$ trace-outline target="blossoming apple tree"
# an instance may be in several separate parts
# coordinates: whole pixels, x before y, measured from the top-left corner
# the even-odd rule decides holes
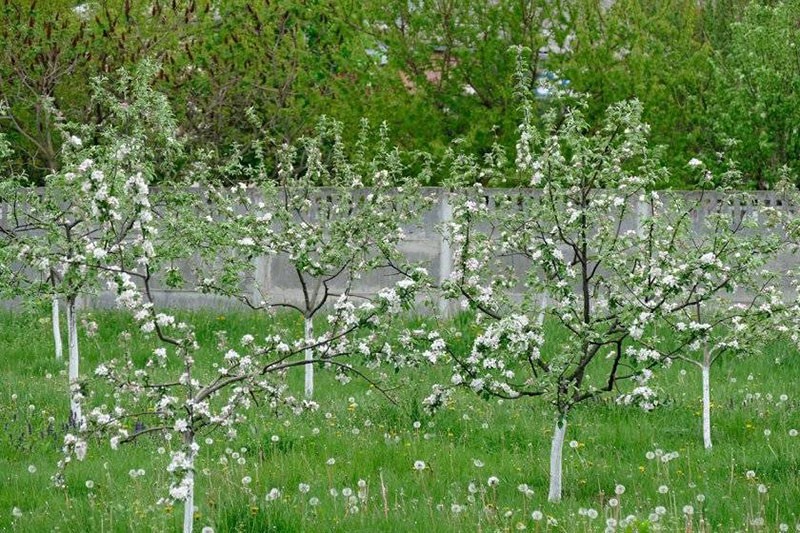
[[[285,378],[289,369],[302,365],[321,364],[335,368],[340,381],[345,382],[355,376],[368,380],[379,388],[380,375],[374,378],[368,374],[384,365],[399,367],[405,365],[409,354],[399,354],[391,348],[391,328],[387,327],[392,318],[412,304],[418,291],[425,286],[425,272],[420,270],[380,293],[374,302],[365,301],[357,305],[345,297],[339,297],[328,319],[329,328],[311,341],[287,338],[278,333],[261,336],[246,334],[234,345],[220,346],[219,359],[210,375],[197,369],[194,358],[199,346],[192,326],[158,310],[149,296],[153,272],[146,268],[131,270],[113,267],[116,272],[109,283],[116,287],[118,303],[133,314],[142,334],[156,336],[161,343],[143,365],[137,365],[130,354],[104,362],[94,370],[96,378],[112,386],[115,392],[113,404],[96,406],[87,413],[87,429],[79,435],[66,435],[62,470],[74,457],[80,460],[85,456],[89,435],[108,435],[112,449],[147,435],[156,435],[173,444],[167,469],[173,476],[168,495],[160,503],[184,502],[183,531],[192,532],[194,509],[194,470],[202,435],[223,429],[225,437],[235,438],[239,426],[247,420],[248,411],[255,406],[274,408],[286,407],[296,413],[317,408],[316,402],[297,398],[289,393]],[[55,482],[64,484],[63,474],[58,473]],[[311,351],[311,358],[297,356]],[[142,429],[130,431],[132,423]],[[168,361],[177,361],[179,365],[168,365]]]
[[[26,209],[31,202],[37,202],[40,198],[25,188],[25,176],[16,172],[10,167],[0,166],[0,171],[3,175],[0,184],[0,251],[0,291],[6,298],[22,297],[25,302],[32,300],[34,295],[50,295],[56,278],[56,272],[45,269],[33,269],[24,259],[25,246],[31,247],[25,243],[27,235],[37,230],[36,225],[30,221],[26,215]],[[52,296],[51,302],[52,308],[55,356],[58,361],[63,358],[63,349],[60,329],[58,296]],[[3,132],[0,132],[0,165],[12,154]],[[0,114],[4,111],[0,102]]]
[[[66,140],[61,153],[61,170],[47,177],[46,186],[41,189],[21,189],[19,181],[7,191],[14,198],[4,198],[11,211],[6,218],[6,235],[14,235],[15,260],[28,268],[30,274],[49,281],[53,303],[53,327],[57,350],[60,342],[58,298],[64,298],[66,306],[69,380],[71,396],[71,422],[76,425],[82,424],[81,401],[83,396],[79,383],[79,360],[77,302],[80,295],[91,291],[97,286],[98,274],[108,255],[120,255],[122,241],[128,239],[147,245],[140,232],[137,219],[146,199],[141,193],[153,171],[154,161],[169,162],[180,152],[180,144],[174,136],[175,126],[169,114],[165,112],[166,99],[148,87],[157,70],[154,64],[142,63],[132,74],[120,70],[119,79],[113,85],[98,79],[93,89],[93,100],[106,114],[105,120],[97,126],[59,124],[59,130]]]
[[[311,345],[315,338],[313,318],[338,297],[363,299],[358,290],[359,281],[366,275],[401,276],[400,266],[404,262],[398,248],[415,216],[427,202],[419,188],[428,167],[422,166],[422,176],[408,175],[405,155],[390,146],[385,126],[376,133],[364,122],[355,150],[350,156],[341,136],[341,123],[322,117],[314,136],[304,138],[295,146],[283,145],[277,152],[274,165],[278,179],[268,174],[269,163],[263,159],[245,172],[250,183],[222,189],[209,186],[205,194],[204,210],[194,205],[183,216],[194,220],[188,242],[199,237],[196,248],[201,250],[199,285],[202,290],[238,299],[252,309],[270,312],[280,308],[295,312],[303,318],[305,343]],[[272,262],[293,273],[297,293],[279,294],[270,288],[264,271]],[[312,399],[314,388],[314,365],[305,364],[305,399]],[[305,358],[310,361],[314,355],[309,348]],[[265,153],[260,145],[257,153]]]
[[[7,298],[12,298],[28,292],[30,285],[42,280],[33,279],[26,275],[24,264],[16,260],[18,245],[20,223],[18,217],[20,198],[20,190],[23,178],[6,164],[13,153],[4,132],[0,131],[0,188],[0,295]],[[0,102],[0,113],[4,112],[4,106]],[[56,352],[58,358],[60,351],[58,346]]]
[[[473,312],[475,331],[467,346],[453,333],[434,343],[432,361],[449,361],[453,370],[450,384],[436,386],[424,403],[432,410],[443,405],[455,387],[467,388],[482,396],[508,399],[539,398],[551,406],[555,420],[551,447],[549,501],[562,499],[562,451],[570,412],[603,394],[620,394],[624,381],[634,382],[627,400],[652,409],[658,400],[648,382],[656,369],[669,362],[696,338],[690,337],[677,344],[663,344],[661,319],[701,305],[732,284],[725,275],[705,277],[708,271],[724,269],[724,258],[680,246],[693,232],[689,210],[671,198],[650,190],[663,173],[647,144],[647,127],[641,120],[641,105],[634,100],[610,106],[602,123],[593,127],[582,115],[583,97],[569,94],[552,102],[540,131],[531,127],[532,104],[524,74],[518,82],[523,114],[515,171],[528,176],[530,184],[540,190],[488,194],[479,187],[463,188],[453,199],[453,219],[442,229],[453,250],[453,272],[442,288],[447,299],[459,300]],[[563,333],[546,337],[538,316],[544,311],[547,325]]]
[[[74,262],[81,271],[103,279],[115,293],[118,305],[130,312],[141,335],[156,339],[158,345],[144,364],[136,364],[134,354],[124,353],[103,362],[94,370],[94,379],[113,388],[112,401],[89,407],[78,432],[64,437],[64,457],[53,480],[62,487],[66,482],[65,468],[74,459],[84,459],[92,435],[107,435],[113,448],[146,436],[159,436],[174,444],[167,469],[174,476],[165,502],[184,502],[184,532],[193,530],[195,462],[200,445],[199,436],[221,428],[232,439],[254,405],[275,407],[286,406],[294,411],[316,408],[314,401],[297,399],[287,391],[286,376],[290,368],[317,364],[334,369],[341,382],[360,376],[380,388],[383,364],[398,368],[414,360],[413,354],[392,348],[396,335],[389,326],[394,317],[410,307],[428,283],[425,269],[409,267],[398,271],[398,282],[379,291],[373,299],[355,298],[347,289],[334,297],[325,330],[298,340],[277,332],[244,335],[236,345],[219,346],[219,359],[212,374],[197,368],[195,358],[199,345],[192,325],[160,310],[153,296],[157,277],[170,274],[172,260],[186,259],[187,247],[176,243],[182,224],[193,224],[195,218],[184,218],[187,195],[166,191],[155,201],[147,179],[153,157],[151,136],[133,137],[116,132],[108,138],[117,140],[113,151],[102,145],[84,148],[96,156],[83,159],[72,172],[65,174],[55,190],[76,190],[86,194],[74,202],[91,213],[92,229],[77,241]],[[273,246],[305,238],[313,243],[337,235],[337,244],[346,249],[330,247],[316,257],[317,244],[293,249],[296,255],[308,255],[306,270],[319,274],[344,255],[338,268],[344,270],[354,263],[357,270],[373,263],[372,251],[361,248],[373,242],[365,234],[347,241],[344,231],[331,226],[315,235],[311,227],[286,215],[275,228],[265,223],[273,213],[261,205],[249,221],[226,208],[220,209],[215,223],[203,227],[201,246],[212,251],[230,235],[230,227],[265,232]],[[391,206],[410,210],[408,198],[393,204],[395,195],[375,199],[366,198],[347,205],[360,221],[374,220],[374,226],[396,224]],[[385,240],[372,244],[377,251],[387,250],[384,258],[395,258],[391,234],[401,235],[398,225],[386,229],[372,228]],[[239,245],[247,248],[260,235],[238,237]],[[298,206],[306,207],[311,198],[310,184]],[[169,112],[167,107],[149,107],[162,115],[168,124]],[[121,148],[135,145],[136,150],[125,151],[119,158]],[[154,93],[149,87],[141,87],[142,95]],[[88,391],[94,381],[80,384]],[[359,228],[349,228],[351,234],[358,235]]]
[[[700,160],[694,159],[689,163],[704,173],[701,183],[714,184],[716,193],[711,200],[705,190],[688,200],[679,211],[702,213],[707,199],[712,207],[694,225],[694,231],[686,233],[677,242],[681,255],[688,258],[697,258],[700,268],[686,269],[683,274],[691,283],[695,292],[708,296],[663,317],[663,325],[668,328],[670,342],[683,347],[673,357],[699,368],[702,378],[702,431],[704,448],[711,449],[711,367],[722,358],[734,356],[741,357],[757,353],[771,334],[786,329],[783,320],[785,308],[783,295],[779,288],[780,275],[769,269],[768,264],[783,244],[780,234],[780,213],[773,207],[759,206],[755,195],[730,190],[726,184],[736,183],[738,173],[734,168],[716,179]],[[631,397],[626,395],[619,398],[623,403]]]

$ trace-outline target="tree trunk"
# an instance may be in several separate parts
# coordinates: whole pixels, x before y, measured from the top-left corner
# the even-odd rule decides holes
[[[60,327],[60,320],[59,301],[57,296],[54,296],[52,300],[52,325],[55,349],[55,358],[59,361],[63,359],[63,348]]]
[[[75,396],[78,392],[74,389],[78,386],[79,374],[79,356],[77,326],[75,310],[75,305],[76,301],[75,297],[68,297],[66,312],[68,332],[68,348],[69,354],[68,371],[68,375],[70,394],[70,413],[71,423],[80,428],[83,424],[83,420],[80,401]]]
[[[314,389],[314,370],[312,362],[313,358],[313,350],[308,347],[305,351],[305,398],[310,401],[313,397]],[[304,340],[309,345],[313,338],[313,319],[310,317],[306,317],[304,321]]]
[[[712,449],[711,430],[710,397],[710,369],[711,363],[709,351],[707,345],[704,348],[704,360],[701,366],[702,374],[702,418],[704,447],[707,449]]]
[[[562,456],[563,448],[566,432],[567,422],[565,416],[561,416],[556,422],[551,445],[550,468],[550,483],[548,501],[553,502],[560,502],[562,489]]]
[[[187,482],[188,493],[184,503],[183,533],[192,533],[193,529],[194,501],[194,460],[195,462],[194,453],[190,450],[190,463],[189,468],[185,475]]]

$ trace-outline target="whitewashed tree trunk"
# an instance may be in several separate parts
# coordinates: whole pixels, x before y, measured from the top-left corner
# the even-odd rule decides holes
[[[63,360],[63,349],[60,325],[60,318],[59,301],[57,296],[54,296],[52,300],[52,325],[55,349],[55,356],[56,360]]]
[[[309,348],[305,350],[305,398],[309,400],[313,399],[314,387],[314,370],[312,362],[313,358],[313,350]],[[304,321],[304,341],[308,344],[313,340],[313,319],[307,316]]]
[[[78,342],[77,323],[75,311],[75,305],[76,301],[74,297],[68,297],[67,302],[66,315],[67,319],[69,360],[68,365],[68,375],[70,394],[70,410],[72,423],[77,427],[82,426],[83,420],[80,401],[75,396],[75,389],[78,385],[79,375],[79,355]]]
[[[189,468],[186,474],[185,479],[187,482],[188,493],[184,505],[183,533],[192,533],[193,529],[194,501],[194,478],[193,474],[194,470],[194,455],[192,452],[189,459],[190,463]]]
[[[702,390],[703,388],[702,400],[703,404],[702,409],[702,416],[704,448],[708,449],[712,449],[711,430],[710,397],[710,372],[711,360],[709,350],[706,344],[704,348],[704,360],[701,366],[702,376]]]
[[[548,501],[553,502],[560,502],[562,489],[562,466],[563,448],[566,432],[567,422],[565,417],[560,417],[556,422],[551,445],[550,468],[550,483]]]

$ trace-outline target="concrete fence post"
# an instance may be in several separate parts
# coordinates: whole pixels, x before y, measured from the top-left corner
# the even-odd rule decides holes
[[[453,256],[451,247],[448,239],[444,236],[443,232],[438,232],[439,248],[439,263],[438,282],[441,287],[443,282],[449,279],[452,273],[453,263]],[[439,194],[438,211],[438,222],[441,227],[446,227],[452,220],[452,208],[449,198],[450,194],[448,190],[442,189]],[[451,306],[449,301],[440,295],[438,303],[438,309],[441,316],[448,316],[451,314]]]
[[[252,283],[252,291],[251,298],[253,305],[259,306],[261,301],[265,299],[264,290],[270,291],[272,285],[271,274],[271,269],[272,257],[263,255],[259,255],[253,259],[255,268],[254,271],[254,277]]]
[[[651,206],[647,200],[645,195],[643,200],[642,196],[641,196],[636,198],[636,231],[639,236],[643,236],[644,227],[643,224],[645,220],[652,215]]]

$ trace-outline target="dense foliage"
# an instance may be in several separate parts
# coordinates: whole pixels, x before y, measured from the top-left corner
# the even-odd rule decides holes
[[[652,126],[652,144],[664,146],[671,175],[657,186],[696,187],[696,180],[683,163],[696,155],[709,162],[731,156],[739,160],[746,184],[760,188],[772,187],[781,168],[796,159],[796,21],[800,3],[794,0],[774,5],[770,2],[669,0],[598,2],[594,0],[563,0],[547,2],[470,1],[410,2],[403,0],[353,2],[282,0],[276,2],[189,0],[165,0],[144,4],[123,0],[91,2],[23,0],[0,5],[3,50],[0,54],[0,98],[9,105],[0,118],[16,154],[12,164],[38,183],[59,167],[57,121],[102,123],[110,118],[107,107],[89,101],[91,79],[147,58],[159,61],[158,89],[168,95],[189,160],[213,143],[216,158],[258,139],[276,148],[311,132],[319,114],[327,114],[353,127],[362,116],[377,124],[386,120],[402,148],[444,154],[454,139],[463,139],[476,153],[488,153],[500,147],[510,154],[516,133],[516,106],[513,95],[514,56],[508,49],[520,45],[533,49],[528,65],[532,87],[557,72],[576,89],[593,95],[587,114],[594,121],[615,101],[635,97],[643,103],[643,119]],[[541,93],[536,118],[547,109],[549,98]],[[249,108],[265,122],[257,127],[247,119]],[[515,181],[483,179],[484,185],[514,185]],[[256,156],[244,149],[245,162]],[[444,176],[434,173],[430,178],[437,183]]]

